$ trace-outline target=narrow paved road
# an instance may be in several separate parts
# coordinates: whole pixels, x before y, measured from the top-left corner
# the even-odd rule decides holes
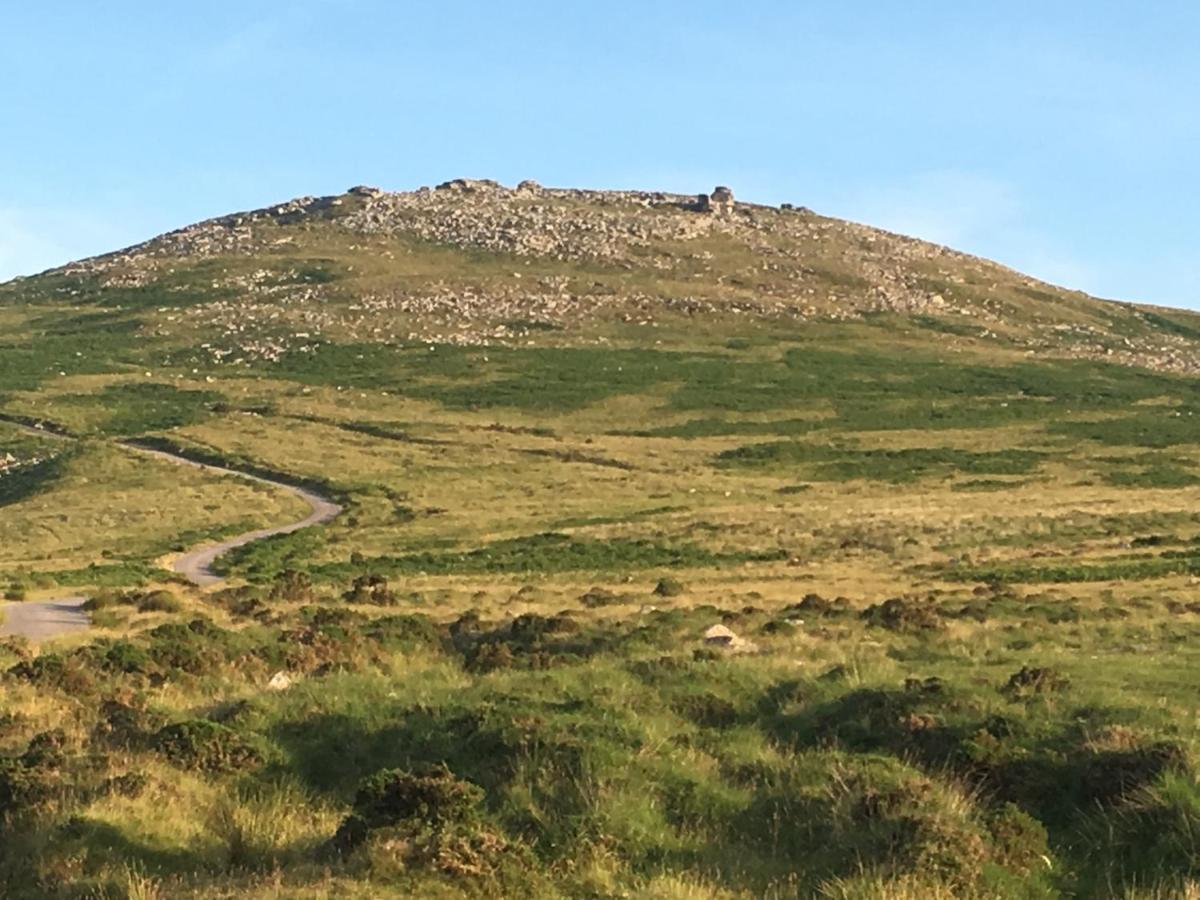
[[[55,600],[5,604],[2,608],[3,620],[0,624],[0,636],[18,636],[37,641],[85,630],[90,626],[90,615],[82,608],[87,598],[83,597],[68,597]]]
[[[252,531],[214,544],[202,545],[186,552],[173,561],[172,569],[199,587],[210,587],[224,580],[211,569],[217,559],[230,550],[277,535],[287,534],[330,521],[342,512],[342,507],[328,499],[310,491],[280,482],[214,465],[199,463],[166,452],[124,445],[138,453],[180,464],[250,480],[289,492],[303,500],[310,506],[311,513],[302,520],[284,525]],[[49,600],[6,604],[0,607],[3,620],[0,624],[0,636],[17,635],[36,641],[43,640],[85,629],[90,626],[90,617],[82,608],[85,597],[66,597]]]
[[[277,535],[287,534],[330,521],[342,512],[342,507],[328,499],[308,490],[269,479],[210,464],[199,463],[167,452],[126,445],[140,453],[179,464],[223,474],[231,475],[286,491],[305,501],[312,510],[308,516],[297,522],[253,531],[213,544],[196,547],[177,557],[172,564],[173,570],[198,586],[207,587],[220,583],[223,579],[212,571],[213,562],[230,550]]]
[[[171,565],[174,570],[198,586],[207,587],[220,583],[223,579],[211,570],[213,563],[228,551],[273,536],[293,533],[311,526],[327,522],[339,515],[342,510],[340,506],[325,498],[306,490],[274,482],[265,482],[290,491],[308,503],[312,509],[310,515],[300,521],[286,525],[256,530],[228,539],[217,544],[195,548],[176,558]]]

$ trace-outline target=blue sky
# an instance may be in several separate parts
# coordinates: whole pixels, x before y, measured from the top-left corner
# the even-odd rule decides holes
[[[0,279],[131,243],[199,219],[307,194],[337,193],[358,182],[402,190],[457,177],[532,178],[550,185],[699,191],[727,183],[744,199],[795,204],[940,241],[1101,296],[1200,307],[1197,153],[1200,130],[1200,4],[1179,2],[775,2],[468,2],[408,3],[379,0],[206,0],[202,3],[43,1],[0,8]]]

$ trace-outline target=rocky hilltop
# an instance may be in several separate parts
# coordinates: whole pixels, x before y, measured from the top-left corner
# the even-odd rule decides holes
[[[653,325],[662,315],[744,317],[829,322],[900,318],[944,342],[986,342],[1041,355],[1093,358],[1176,372],[1196,372],[1199,330],[1187,315],[1105,302],[1046,284],[995,263],[912,238],[820,215],[800,206],[771,207],[737,201],[728,186],[703,194],[555,189],[528,180],[510,188],[488,180],[460,179],[399,194],[359,185],[338,196],[310,197],[197,223],[124,250],[76,263],[21,284],[110,308],[153,307],[163,314],[149,327],[162,336],[197,328],[218,337],[209,343],[218,359],[279,358],[317,336],[478,344],[525,339],[551,329],[581,335],[601,319]]]

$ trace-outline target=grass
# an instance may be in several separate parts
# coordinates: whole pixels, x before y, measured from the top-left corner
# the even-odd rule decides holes
[[[979,475],[1020,475],[1032,473],[1045,458],[1044,454],[1027,450],[1007,450],[987,452],[975,452],[952,448],[918,448],[862,450],[793,442],[778,442],[741,446],[724,452],[717,457],[721,464],[732,467],[768,467],[789,470],[800,468],[809,479],[837,481],[863,479],[901,483],[926,477],[958,474]]]
[[[799,212],[767,212],[751,232],[729,222],[688,240],[679,220],[613,256],[506,252],[390,231],[347,234],[339,218],[364,202],[351,196],[299,221],[254,219],[240,238],[253,249],[126,258],[105,272],[65,271],[0,286],[0,459],[41,460],[0,475],[0,585],[16,602],[86,594],[93,630],[39,646],[0,640],[0,892],[6,896],[251,897],[647,897],[662,898],[1175,896],[1194,889],[1198,746],[1193,690],[1200,616],[1191,581],[1200,571],[1194,378],[1118,364],[1193,351],[1195,316],[1114,305],[1028,282],[1008,271]],[[145,448],[334,496],[346,512],[324,526],[247,545],[222,559],[229,583],[204,592],[168,575],[171,553],[304,516],[305,504],[269,485],[164,461]],[[880,252],[910,300],[937,293],[943,302],[910,315],[877,308]],[[592,216],[645,207],[561,197],[521,201]]]
[[[285,494],[254,484],[140,456],[134,451],[103,443],[71,444],[48,464],[0,480],[0,497],[11,491],[6,515],[0,516],[0,572],[46,572],[62,584],[119,583],[124,576],[140,581],[154,568],[154,560],[181,541],[222,535],[232,523],[262,525],[298,520],[306,514],[305,504]],[[246,514],[229,518],[226,505],[234,501]]]
[[[1134,559],[1116,559],[1087,563],[1067,563],[1035,565],[1025,564],[993,566],[975,566],[952,570],[950,576],[956,580],[995,583],[1069,583],[1156,579],[1174,575],[1200,575],[1200,559],[1188,556],[1166,558],[1158,557],[1146,557]]]
[[[1194,486],[1200,483],[1200,478],[1190,468],[1176,464],[1165,462],[1141,467],[1115,469],[1105,474],[1105,479],[1112,485],[1139,488],[1178,488]]]
[[[1060,423],[1053,427],[1057,433],[1110,445],[1155,448],[1166,448],[1194,444],[1200,436],[1200,421],[1195,418],[1190,408],[1158,408],[1135,415],[1097,421],[1085,421]]]
[[[506,623],[462,617],[446,627],[390,613],[369,617],[327,601],[321,607],[290,608],[282,625],[230,631],[211,625],[161,626],[133,638],[42,657],[39,666],[18,665],[7,675],[15,703],[31,684],[44,694],[37,711],[11,738],[21,753],[3,778],[40,817],[26,818],[0,854],[0,869],[11,884],[50,880],[71,855],[87,848],[99,878],[131,866],[145,878],[201,890],[283,870],[297,890],[336,878],[371,878],[379,891],[431,895],[438,891],[527,892],[537,896],[668,881],[703,859],[706,889],[743,897],[848,890],[876,879],[921,882],[955,896],[1090,890],[1102,884],[1137,884],[1180,865],[1187,853],[1182,831],[1139,832],[1137,818],[1190,809],[1188,731],[1172,724],[1170,715],[1107,686],[1124,666],[1138,666],[1135,650],[1110,652],[1103,669],[1055,652],[992,651],[986,623],[975,624],[977,641],[916,638],[873,626],[853,613],[824,613],[792,633],[764,628],[783,612],[679,607],[626,620],[578,612]],[[749,658],[703,652],[702,630],[721,615],[771,651]],[[100,700],[45,753],[39,731],[67,687]],[[113,700],[146,679],[166,677],[171,701],[148,706]],[[1063,668],[1018,699],[1004,690],[1032,661]],[[822,637],[822,615],[858,639],[884,643],[875,654],[846,657],[847,643]],[[252,690],[263,674],[281,663],[304,679],[278,695]],[[208,719],[173,714],[212,682],[226,686],[222,696],[201,702]],[[147,814],[166,789],[189,800],[168,823]],[[403,794],[364,794],[372,783],[425,792],[417,819]],[[60,782],[54,806],[41,806],[39,779],[54,772]],[[814,666],[799,672],[787,658],[802,647]],[[391,690],[397,676],[414,684],[415,696]],[[955,623],[953,602],[940,606],[945,629]],[[333,662],[330,674],[302,677],[306,669]],[[1126,823],[1118,836],[1099,830],[1104,821]],[[1063,724],[1063,706],[1087,724]],[[279,640],[296,629],[308,636],[300,643]],[[1023,617],[1015,610],[1000,617],[1019,628]],[[1113,643],[1093,634],[1086,649]],[[74,764],[87,751],[93,765]]]
[[[77,398],[76,402],[88,405],[100,404],[108,415],[100,426],[103,433],[111,435],[133,435],[153,431],[175,428],[202,420],[223,397],[212,391],[182,390],[168,384],[148,382],[111,385],[94,395],[87,395]]]
[[[24,465],[20,469],[6,474],[0,482],[0,507],[17,503],[35,496],[51,487],[65,472],[68,460],[61,456],[55,455],[37,462]]]
[[[754,553],[716,553],[692,544],[668,546],[645,540],[601,540],[573,538],[564,534],[551,532],[500,542],[461,553],[427,553],[398,557],[382,557],[311,567],[311,574],[326,580],[350,581],[355,575],[366,573],[393,576],[422,574],[443,575],[475,575],[487,573],[556,574],[567,572],[621,572],[660,568],[701,568],[781,560],[781,551],[771,550]],[[233,551],[225,562],[226,570],[259,581],[275,578],[286,567],[300,567],[313,536],[276,538]]]

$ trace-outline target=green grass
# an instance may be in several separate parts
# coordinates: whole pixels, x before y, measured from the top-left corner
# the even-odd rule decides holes
[[[1164,332],[1192,339],[1200,338],[1200,331],[1194,323],[1180,321],[1178,316],[1174,317],[1144,310],[1140,314],[1142,319],[1156,328]]]
[[[18,503],[36,496],[49,488],[60,478],[65,470],[68,460],[66,454],[60,454],[26,465],[15,471],[0,476],[0,507]]]
[[[862,450],[796,442],[777,442],[749,445],[722,452],[717,459],[719,464],[729,468],[767,468],[791,470],[799,468],[812,480],[840,481],[862,479],[902,483],[930,477],[957,474],[980,475],[1022,475],[1034,472],[1046,458],[1045,454],[1027,450],[1011,450],[976,452],[947,448],[913,448],[894,450]]]
[[[1009,564],[994,566],[971,566],[952,569],[946,574],[954,580],[1005,584],[1074,583],[1121,581],[1138,581],[1182,575],[1194,576],[1200,573],[1200,558],[1191,554],[1176,556],[1142,556],[1138,558],[1119,558],[1093,562],[1082,562],[1039,564]]]
[[[125,561],[101,564],[96,564],[74,569],[62,569],[34,575],[35,580],[39,578],[50,584],[63,588],[86,587],[121,587],[142,585],[166,578],[166,573],[148,561]]]
[[[1093,441],[1106,445],[1163,448],[1195,444],[1200,440],[1200,417],[1194,415],[1191,408],[1168,408],[1152,408],[1136,415],[1098,421],[1062,422],[1053,426],[1053,432],[1077,439]]]
[[[533,412],[563,413],[619,395],[643,393],[663,385],[673,386],[668,406],[681,411],[767,412],[810,403],[827,404],[837,416],[826,425],[856,430],[923,427],[940,428],[977,427],[1053,419],[1063,413],[1112,408],[1165,394],[1192,398],[1195,390],[1183,380],[1096,363],[1023,363],[1005,366],[968,365],[930,355],[848,352],[807,347],[790,349],[781,361],[741,360],[717,353],[688,353],[643,349],[546,348],[528,349],[407,346],[325,344],[315,353],[288,357],[271,371],[303,383],[385,389],[458,409],[510,408]],[[733,422],[723,431],[710,420],[683,434],[666,428],[653,432],[667,436],[702,436],[771,426]],[[783,429],[808,429],[808,423],[792,420],[774,426]]]
[[[125,333],[80,332],[61,335],[40,335],[35,338],[0,338],[0,398],[7,392],[32,390],[63,375],[82,375],[120,372],[137,363],[139,356],[129,335]]]
[[[1166,462],[1146,466],[1114,469],[1103,474],[1108,483],[1116,486],[1136,488],[1180,488],[1194,486],[1200,483],[1200,478],[1190,468]]]
[[[1023,483],[1008,480],[994,479],[971,479],[965,481],[957,482],[951,485],[952,490],[963,492],[989,492],[1010,490],[1021,485]]]
[[[199,422],[211,414],[213,406],[223,399],[222,395],[212,391],[182,390],[172,385],[156,382],[111,384],[94,394],[65,396],[57,402],[65,405],[94,408],[98,406],[105,411],[105,417],[98,425],[98,430],[104,434],[118,436],[138,435],[147,432],[171,429]]]
[[[783,551],[714,552],[692,544],[669,546],[646,540],[599,540],[547,533],[497,542],[478,549],[461,552],[434,552],[395,557],[374,557],[355,562],[306,566],[314,576],[327,580],[347,581],[361,573],[395,576],[416,575],[473,575],[498,573],[550,575],[571,572],[620,572],[659,568],[689,568],[726,566],[755,561],[778,561]],[[222,563],[226,570],[259,581],[273,578],[286,568],[305,568],[304,559],[312,553],[314,542],[321,540],[315,532],[274,538],[233,551]]]
[[[919,327],[943,334],[970,337],[978,337],[981,331],[979,327],[940,317],[921,315],[911,316],[911,322]]]

